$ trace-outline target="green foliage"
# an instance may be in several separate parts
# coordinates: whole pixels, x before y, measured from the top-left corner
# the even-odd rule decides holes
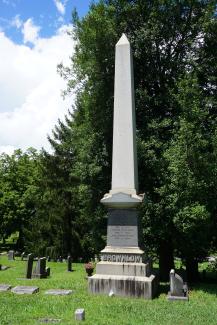
[[[24,242],[23,233],[25,226],[28,222],[29,218],[35,214],[35,197],[38,190],[37,182],[38,174],[38,154],[32,147],[24,153],[20,150],[16,150],[12,156],[2,154],[0,158],[0,185],[1,189],[0,202],[0,217],[1,221],[0,236],[4,239],[8,237],[13,233],[17,231],[19,232],[19,239],[18,246],[23,247]]]

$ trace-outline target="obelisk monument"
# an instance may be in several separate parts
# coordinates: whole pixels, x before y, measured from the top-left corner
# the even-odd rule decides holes
[[[96,274],[88,279],[89,291],[93,293],[101,293],[108,294],[112,292],[117,295],[136,297],[142,297],[150,299],[154,296],[156,285],[156,280],[155,276],[151,274],[151,268],[149,263],[144,261],[144,253],[139,247],[137,207],[143,201],[143,196],[138,195],[138,175],[136,141],[136,129],[134,91],[133,62],[130,44],[124,33],[116,45],[115,66],[114,114],[113,129],[113,146],[112,169],[112,184],[110,192],[105,194],[101,201],[108,209],[107,241],[107,245],[101,252],[101,260],[96,266]]]

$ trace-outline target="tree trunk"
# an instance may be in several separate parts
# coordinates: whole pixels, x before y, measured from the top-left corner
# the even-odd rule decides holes
[[[169,274],[171,269],[175,269],[174,268],[173,247],[171,241],[163,240],[160,242],[159,255],[159,261],[160,277],[160,281],[169,281]]]
[[[187,282],[190,283],[198,282],[199,280],[198,263],[198,262],[195,258],[191,257],[187,257],[186,260],[186,270]]]

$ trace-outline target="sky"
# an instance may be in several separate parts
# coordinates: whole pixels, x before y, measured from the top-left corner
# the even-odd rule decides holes
[[[0,153],[4,152],[10,154],[16,149],[21,148],[24,152],[28,147],[33,147],[39,150],[43,147],[48,150],[50,149],[47,137],[51,132],[59,118],[63,120],[65,115],[72,105],[74,101],[74,95],[63,100],[61,93],[66,87],[66,82],[57,73],[57,65],[62,62],[66,66],[70,64],[70,58],[73,54],[75,45],[66,31],[71,28],[71,13],[74,7],[82,18],[88,11],[91,0],[0,0]]]

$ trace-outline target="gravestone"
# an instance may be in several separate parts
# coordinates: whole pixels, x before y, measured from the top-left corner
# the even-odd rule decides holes
[[[172,269],[170,272],[170,290],[168,293],[168,297],[167,295],[168,300],[181,300],[188,301],[188,291],[187,284],[184,283],[182,277],[175,273],[175,270]]]
[[[83,309],[77,309],[75,312],[75,320],[80,321],[84,321],[85,319],[85,310]]]
[[[33,294],[39,292],[39,288],[34,286],[18,286],[14,287],[12,290],[11,288],[11,292],[18,294]]]
[[[72,290],[60,289],[50,289],[46,291],[45,290],[45,294],[50,295],[68,295],[72,294],[73,291]]]
[[[155,294],[157,287],[157,282],[156,277],[152,273],[151,265],[146,257],[144,257],[144,253],[139,247],[139,226],[137,209],[143,200],[143,195],[138,195],[138,180],[137,161],[136,138],[136,129],[134,95],[133,63],[130,43],[124,33],[116,45],[115,66],[114,116],[113,121],[113,145],[112,168],[112,179],[111,190],[105,195],[101,201],[108,209],[107,236],[107,245],[101,252],[101,261],[96,264],[96,274],[88,278],[89,291],[95,294],[100,293],[108,294],[112,291],[114,295],[136,297],[142,297],[150,300]]]
[[[8,251],[8,260],[14,260],[15,258],[15,252],[13,250],[9,250],[11,251]]]
[[[23,261],[25,257],[25,253],[24,251],[21,255],[21,261]]]
[[[72,272],[72,257],[69,255],[67,258],[67,270],[68,272]]]
[[[32,277],[35,278],[45,278],[47,277],[46,266],[46,257],[41,257],[43,258],[39,258],[37,262],[36,266],[32,274]]]
[[[57,262],[61,262],[62,264],[63,260],[62,256],[58,256],[60,257],[57,259]]]
[[[28,253],[27,260],[26,275],[26,277],[27,279],[31,279],[32,274],[32,270],[33,266],[34,255],[30,253],[29,255]]]
[[[11,289],[11,285],[4,284],[0,284],[0,292],[10,291],[9,290]]]
[[[50,267],[46,267],[46,276],[49,277],[50,275]]]

